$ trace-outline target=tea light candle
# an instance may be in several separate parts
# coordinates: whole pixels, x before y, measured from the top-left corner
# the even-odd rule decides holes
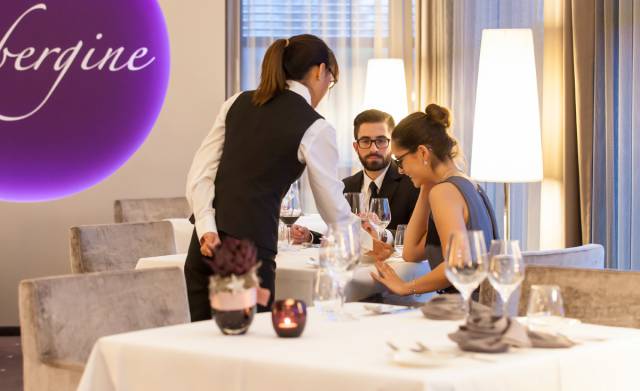
[[[304,329],[306,322],[306,306],[303,301],[294,299],[277,300],[273,305],[272,314],[272,322],[274,329],[279,337],[283,337],[287,338],[300,336]]]

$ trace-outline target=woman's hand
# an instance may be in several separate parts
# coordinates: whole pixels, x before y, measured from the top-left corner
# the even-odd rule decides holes
[[[214,232],[206,232],[200,240],[201,247],[200,248],[201,254],[208,257],[212,257],[215,250],[221,243],[218,234]]]
[[[409,284],[400,278],[392,267],[387,264],[379,261],[374,264],[378,272],[371,272],[370,274],[373,279],[379,282],[388,288],[392,293],[403,296],[411,294],[411,290]]]

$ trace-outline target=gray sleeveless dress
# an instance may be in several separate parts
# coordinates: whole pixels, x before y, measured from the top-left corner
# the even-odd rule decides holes
[[[468,211],[468,218],[467,229],[483,231],[487,247],[491,245],[491,240],[499,238],[495,215],[492,207],[487,196],[481,187],[476,185],[466,178],[459,176],[453,176],[443,181],[453,184],[461,193],[467,205]],[[426,256],[432,270],[436,268],[443,260],[442,248],[439,236],[434,221],[430,215],[426,243]],[[444,290],[446,292],[456,292],[455,288],[452,287]]]

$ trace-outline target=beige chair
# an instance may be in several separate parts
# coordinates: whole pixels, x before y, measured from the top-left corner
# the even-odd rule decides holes
[[[523,251],[522,253],[525,264],[527,268],[532,265],[593,269],[604,269],[604,247],[598,244],[588,244],[582,246],[567,248],[550,250],[534,251]],[[487,305],[496,306],[498,293],[491,286],[487,278],[482,284],[480,290],[480,302]],[[520,288],[511,295],[508,305],[510,315],[513,315],[516,313],[520,296]]]
[[[134,269],[139,258],[153,256],[176,254],[173,226],[169,221],[160,221],[158,222],[126,223],[120,224],[91,225],[72,227],[70,231],[70,242],[71,268],[73,273],[80,273],[104,271],[125,270]]]
[[[114,204],[114,218],[116,223],[151,221],[158,221],[171,218],[187,218],[192,214],[188,203],[185,197],[175,197],[173,198],[157,198],[135,199],[126,199],[116,200]]]
[[[186,323],[190,321],[184,277],[180,268],[159,268],[153,269],[83,274],[24,280],[19,284],[19,305],[23,356],[24,390],[63,391],[76,389],[93,345],[100,337],[130,331]]]
[[[525,316],[531,286],[539,284],[548,285],[556,285],[560,287],[565,309],[565,316],[580,319],[582,322],[613,326],[640,328],[640,272],[567,268],[563,268],[544,266],[529,266],[522,287],[522,297],[520,301],[518,313]]]

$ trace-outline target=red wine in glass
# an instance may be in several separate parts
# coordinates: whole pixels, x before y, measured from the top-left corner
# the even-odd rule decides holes
[[[292,225],[298,220],[300,216],[285,216],[281,215],[280,218],[283,223],[290,227]]]

